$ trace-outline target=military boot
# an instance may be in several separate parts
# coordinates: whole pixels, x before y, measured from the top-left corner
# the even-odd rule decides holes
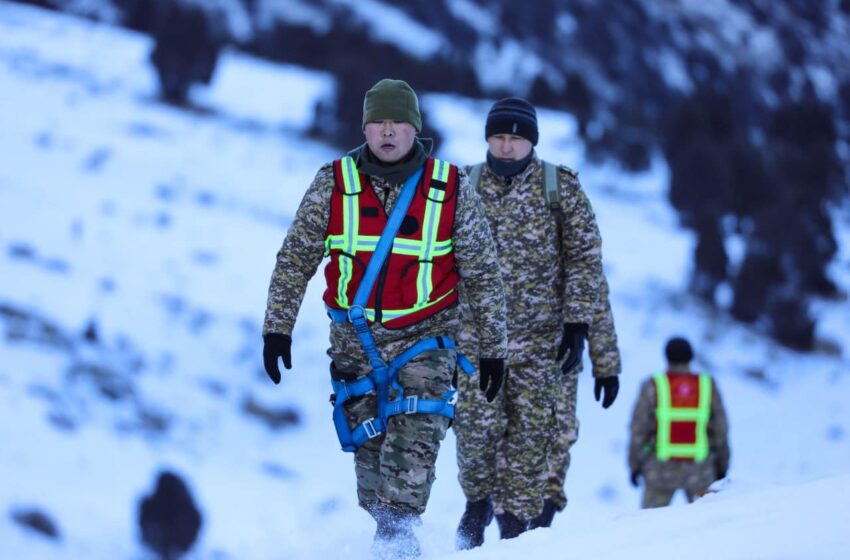
[[[391,505],[379,504],[369,510],[377,522],[377,526],[372,547],[372,555],[375,560],[411,560],[422,556],[418,540],[413,531],[413,527],[420,522],[419,516],[413,513],[403,511]]]
[[[511,539],[518,536],[527,530],[528,523],[518,518],[517,516],[510,512],[506,512],[496,515],[497,523],[499,527],[501,539]]]
[[[528,529],[531,530],[538,528],[545,527],[547,528],[551,526],[554,516],[559,510],[554,502],[549,499],[545,499],[542,512],[530,521]]]
[[[482,545],[484,541],[484,535],[485,529],[492,521],[494,514],[492,500],[488,497],[483,499],[474,501],[467,501],[465,510],[463,514],[457,529],[456,540],[456,550],[464,550],[474,548]]]

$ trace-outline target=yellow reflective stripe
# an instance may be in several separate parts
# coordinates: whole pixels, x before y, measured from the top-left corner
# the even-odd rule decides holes
[[[666,375],[662,373],[654,376],[657,396],[657,402],[656,415],[657,423],[656,446],[657,458],[661,461],[667,461],[670,457],[670,421],[668,416],[671,406],[670,388]]]
[[[398,254],[410,256],[418,256],[422,254],[423,250],[424,242],[420,240],[414,240],[398,238],[394,240],[392,251],[394,254]],[[365,251],[369,252],[374,251],[380,236],[357,236],[354,247],[358,252]],[[347,238],[342,235],[330,235],[325,239],[326,250],[334,249],[345,250],[349,248]],[[445,255],[451,253],[453,249],[453,244],[451,239],[440,241],[432,245],[430,254],[435,257]]]
[[[703,373],[699,375],[700,399],[698,407],[698,417],[696,421],[696,448],[694,454],[694,460],[698,462],[704,461],[709,456],[708,428],[711,412],[712,388],[711,378],[707,374]]]
[[[352,157],[346,155],[341,161],[342,173],[344,192],[349,195],[353,195],[359,193],[361,190],[361,185],[358,171]]]
[[[703,462],[708,456],[710,451],[708,442],[707,429],[711,411],[712,386],[710,376],[703,374],[699,374],[699,389],[700,399],[697,408],[672,408],[669,381],[664,373],[654,376],[658,402],[656,411],[657,423],[656,453],[659,460],[664,461],[673,457],[682,458],[691,458],[697,462]],[[693,444],[671,443],[670,438],[671,422],[680,421],[694,422],[696,426],[695,440]]]
[[[422,305],[418,305],[405,309],[398,309],[394,310],[382,309],[382,317],[386,320],[396,319],[404,316],[430,307],[438,303],[456,291],[453,289],[435,300]]]
[[[359,175],[352,157],[344,157],[341,162],[344,188],[347,195],[343,197],[342,203],[343,209],[343,231],[341,237],[343,242],[340,250],[352,258],[347,258],[341,255],[338,259],[340,271],[337,289],[337,303],[344,308],[349,306],[347,292],[353,273],[353,258],[356,254],[358,249],[359,215],[359,196],[355,195],[360,191]]]
[[[447,184],[449,175],[450,165],[449,163],[435,158],[432,176],[432,180],[433,179]]]
[[[432,306],[441,301],[455,292],[454,288],[442,296],[432,302],[419,306],[419,305],[404,309],[400,309],[392,310],[382,309],[382,316],[384,320],[389,320],[396,319]],[[366,318],[370,321],[374,321],[375,315],[375,308],[364,308]],[[348,309],[350,306],[346,304],[345,306],[340,306],[344,309]]]
[[[417,305],[424,305],[428,300],[433,289],[433,281],[432,276],[433,266],[432,262],[433,256],[433,246],[436,244],[443,203],[433,201],[429,195],[426,203],[423,230],[423,245],[419,258],[420,264],[417,279]],[[431,189],[432,192],[445,193],[439,189]]]

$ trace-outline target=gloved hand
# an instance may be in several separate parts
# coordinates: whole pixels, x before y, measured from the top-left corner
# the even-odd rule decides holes
[[[505,372],[504,358],[482,358],[479,360],[480,382],[480,389],[484,392],[487,402],[492,402],[498,393],[503,383]]]
[[[637,471],[631,471],[630,475],[630,479],[632,486],[637,487],[639,487],[639,479],[640,473]]]
[[[716,463],[715,468],[716,472],[717,480],[721,480],[727,477],[728,469],[728,463],[723,464],[718,460]]]
[[[615,400],[619,389],[619,384],[618,375],[598,378],[595,379],[594,393],[595,399],[598,402],[602,393],[604,392],[604,396],[602,400],[602,407],[606,409],[611,406]]]
[[[566,361],[562,364],[561,369],[562,373],[566,374],[573,370],[581,361],[583,351],[588,332],[588,325],[584,323],[565,323],[563,326],[563,333],[561,343],[556,358],[557,362],[561,360],[566,356]]]
[[[264,336],[263,358],[265,370],[270,378],[275,384],[279,384],[281,380],[281,375],[278,365],[278,358],[282,358],[285,369],[291,369],[291,336],[278,333],[269,333]]]

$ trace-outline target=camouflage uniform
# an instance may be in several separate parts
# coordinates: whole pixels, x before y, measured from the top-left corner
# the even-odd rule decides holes
[[[559,427],[551,444],[548,464],[549,470],[544,476],[546,483],[544,498],[552,501],[558,511],[563,510],[568,502],[563,488],[570,463],[570,448],[578,439],[579,422],[576,414],[578,373],[583,369],[580,361],[579,366],[567,374],[557,408]],[[590,360],[592,364],[592,374],[596,378],[618,375],[621,371],[621,362],[613,316],[609,299],[609,286],[603,275],[598,299],[592,322],[589,327],[588,339]]]
[[[657,423],[656,419],[657,397],[656,385],[651,378],[642,384],[630,425],[631,437],[629,447],[629,466],[632,472],[641,474],[646,482],[642,504],[642,508],[661,507],[669,504],[676,490],[684,488],[688,501],[692,501],[701,495],[718,477],[718,473],[725,473],[729,466],[730,453],[727,439],[728,423],[720,392],[712,378],[711,414],[708,426],[709,456],[704,462],[659,461],[655,454]]]
[[[545,481],[540,474],[547,471],[547,457],[557,424],[558,409],[564,401],[564,379],[556,358],[564,322],[591,324],[601,276],[601,241],[593,212],[575,174],[565,166],[557,169],[564,223],[561,240],[557,235],[557,223],[545,200],[542,161],[534,154],[526,169],[509,179],[497,176],[485,165],[477,188],[498,250],[508,312],[508,354],[504,385],[496,400],[488,404],[477,388],[478,374],[459,383],[460,398],[455,419],[460,484],[469,502],[491,496],[497,514],[508,512],[526,520],[536,517],[542,510]],[[471,356],[477,356],[478,342],[465,313],[460,349]],[[465,289],[461,293],[464,310],[469,299]]]
[[[362,445],[354,455],[360,505],[369,511],[381,504],[389,504],[403,512],[420,515],[425,509],[434,475],[436,457],[450,420],[442,416],[413,414],[391,416],[385,434]],[[453,245],[457,268],[475,318],[475,330],[482,339],[482,356],[500,358],[506,354],[505,306],[495,249],[477,194],[471,189],[467,176],[461,172],[453,233]],[[329,220],[331,194],[335,187],[332,163],[321,168],[305,195],[277,257],[277,264],[272,277],[263,333],[291,334],[307,284],[325,254],[325,235]],[[422,353],[400,370],[399,380],[407,395],[416,395],[422,398],[437,398],[450,389],[456,363],[455,350],[442,349]],[[456,305],[413,325],[397,329],[389,329],[374,323],[371,330],[382,357],[388,361],[421,339],[441,335],[455,339],[460,325],[460,311]],[[329,353],[337,370],[365,376],[371,369],[352,324],[331,323]],[[349,400],[345,406],[351,427],[375,415],[376,407],[374,396],[366,395]],[[386,209],[391,209],[400,191],[400,185],[392,185],[380,177],[370,177],[373,188]]]

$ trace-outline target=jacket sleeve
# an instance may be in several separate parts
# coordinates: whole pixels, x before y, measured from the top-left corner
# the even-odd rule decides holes
[[[324,239],[330,214],[330,196],[334,187],[333,169],[332,164],[327,164],[320,169],[304,196],[278,253],[276,264],[271,278],[263,329],[263,334],[276,333],[291,335],[300,306],[309,281],[315,273],[324,255]]]
[[[588,342],[589,346],[589,354],[592,365],[593,376],[598,378],[618,375],[621,371],[621,360],[609,295],[609,287],[606,279],[603,275],[600,285],[599,296],[594,311],[594,316],[589,328]]]
[[[564,255],[565,278],[564,311],[564,322],[592,324],[594,310],[598,297],[599,286],[602,276],[601,247],[601,238],[594,213],[589,200],[582,189],[577,176],[567,168],[559,167],[559,183],[561,190],[561,204],[564,215],[564,225],[562,233],[562,248]]]
[[[708,433],[710,449],[715,458],[715,465],[720,472],[725,472],[729,469],[730,455],[730,451],[728,443],[728,420],[719,390],[713,378],[712,380],[712,391],[711,414],[708,427]]]
[[[502,358],[507,356],[506,304],[496,248],[477,193],[471,187],[467,174],[459,169],[458,178],[458,196],[453,231],[453,240],[457,270],[461,280],[464,303],[469,306],[477,334],[479,358]]]
[[[656,415],[657,399],[655,386],[651,377],[642,384],[637,402],[633,411],[630,427],[629,455],[628,460],[630,470],[634,472],[642,472],[642,468],[645,461],[655,450],[657,426]]]

